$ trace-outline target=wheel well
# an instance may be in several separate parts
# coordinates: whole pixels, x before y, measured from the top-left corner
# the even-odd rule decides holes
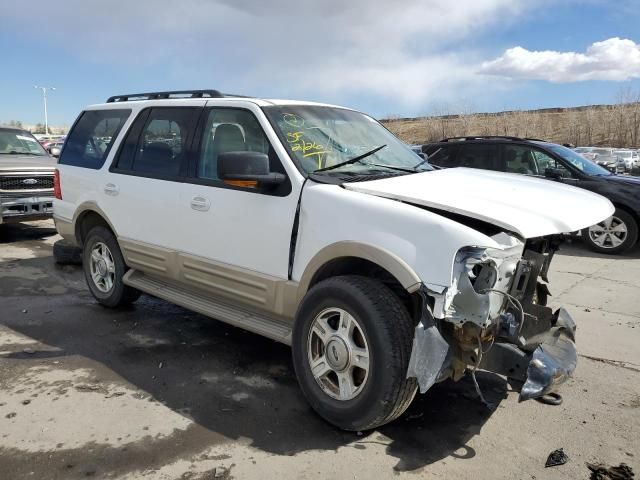
[[[76,229],[75,234],[79,244],[83,245],[88,233],[96,226],[102,226],[114,233],[112,229],[106,220],[99,214],[94,211],[89,210],[82,213],[76,222]]]
[[[635,220],[639,228],[640,226],[640,215],[632,209],[624,205],[614,202],[612,202],[615,208],[618,209],[625,211],[628,214]]]
[[[387,270],[373,262],[368,260],[356,257],[339,257],[328,262],[318,269],[313,276],[309,285],[309,289],[320,282],[331,277],[346,275],[357,275],[375,279],[386,285],[403,302],[409,313],[416,323],[419,321],[422,304],[420,296],[416,293],[409,293],[395,277]]]

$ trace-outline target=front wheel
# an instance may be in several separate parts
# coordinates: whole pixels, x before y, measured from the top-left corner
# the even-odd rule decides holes
[[[593,250],[600,253],[617,254],[624,252],[634,246],[638,239],[638,226],[636,221],[630,214],[625,211],[620,209],[616,209],[613,215],[605,220],[584,230],[583,235],[588,246]]]
[[[373,279],[357,276],[339,276],[322,281],[313,287],[304,298],[297,312],[292,341],[293,361],[297,377],[304,395],[317,413],[331,423],[342,429],[355,431],[371,429],[392,421],[404,412],[414,397],[417,387],[416,378],[406,379],[414,331],[413,323],[405,307],[400,300],[388,287]]]

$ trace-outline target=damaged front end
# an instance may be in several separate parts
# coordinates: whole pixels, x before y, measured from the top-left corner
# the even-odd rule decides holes
[[[552,392],[572,374],[576,366],[575,323],[563,307],[554,312],[546,304],[549,293],[547,274],[552,257],[562,241],[560,235],[530,239],[525,242],[503,232],[491,237],[503,247],[499,249],[484,249],[470,248],[461,250],[456,257],[452,285],[439,291],[433,287],[423,285],[420,291],[423,306],[421,319],[416,328],[407,376],[417,378],[422,394],[436,382],[449,378],[459,380],[466,371],[485,370],[503,375],[521,385],[520,400],[542,397]]]

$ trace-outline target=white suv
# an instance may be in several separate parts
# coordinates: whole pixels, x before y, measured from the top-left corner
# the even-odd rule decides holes
[[[114,308],[133,301],[143,292],[290,345],[299,384],[313,408],[328,421],[347,430],[371,429],[399,417],[419,390],[425,393],[434,383],[482,368],[522,381],[521,399],[545,397],[575,369],[574,323],[564,309],[553,312],[546,305],[548,265],[561,240],[560,233],[581,230],[610,216],[614,210],[609,200],[587,191],[523,176],[461,168],[436,171],[370,116],[349,109],[316,103],[235,97],[208,90],[122,95],[86,109],[75,122],[59,158],[54,216],[58,231],[67,240],[83,247],[84,269],[89,289],[100,304]]]

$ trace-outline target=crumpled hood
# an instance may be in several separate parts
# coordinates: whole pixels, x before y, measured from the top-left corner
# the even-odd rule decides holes
[[[529,177],[524,175],[465,168],[452,168],[365,182],[344,183],[344,188],[354,191],[407,202],[463,215],[484,221],[517,233],[526,238],[576,231],[600,222],[613,214],[615,208],[608,199],[589,191],[548,180]]]
[[[18,170],[23,169],[27,170],[36,169],[43,169],[52,170],[56,169],[57,159],[51,156],[21,155],[8,155],[0,154],[0,170]]]

